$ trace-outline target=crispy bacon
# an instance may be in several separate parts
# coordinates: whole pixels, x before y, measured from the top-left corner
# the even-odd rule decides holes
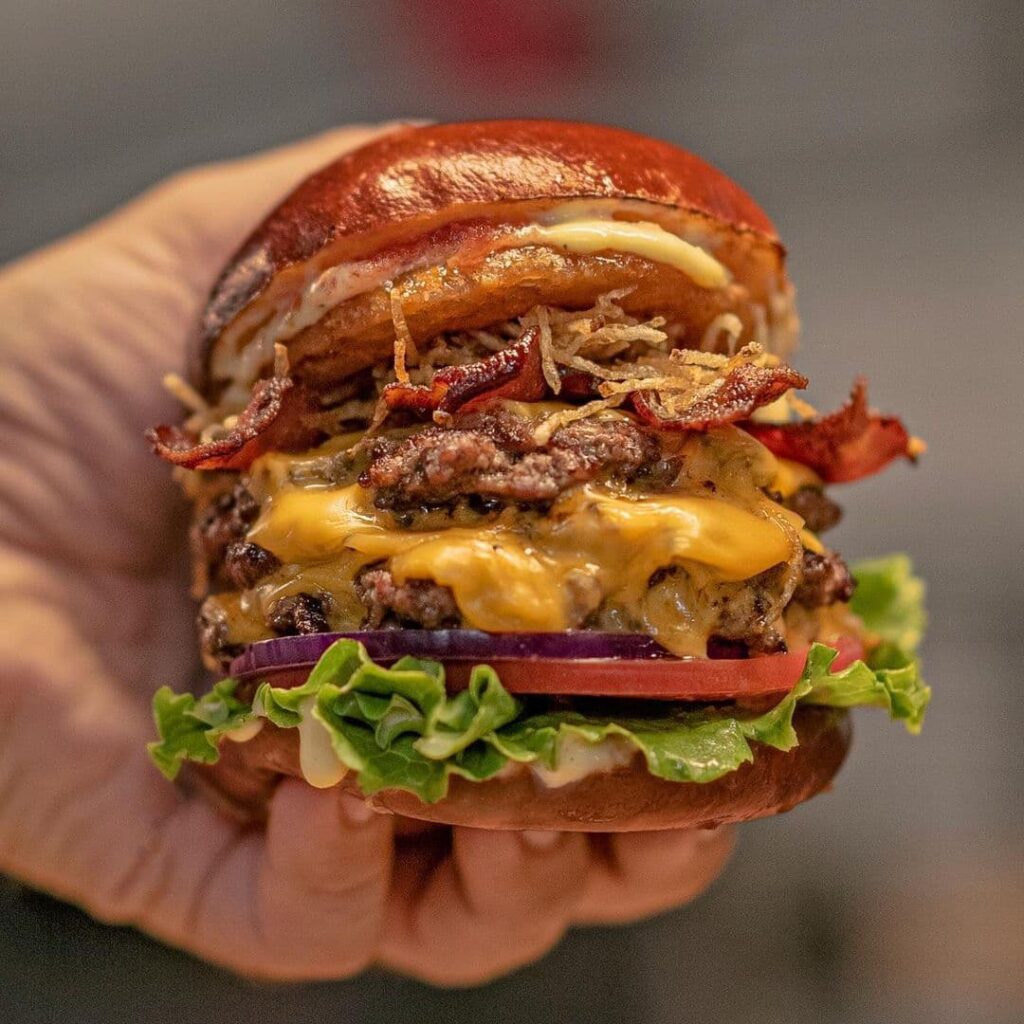
[[[287,377],[275,377],[258,381],[255,385],[248,405],[237,417],[234,425],[224,436],[203,442],[176,426],[159,426],[146,431],[146,437],[155,453],[168,462],[185,468],[204,470],[245,470],[260,454],[273,449],[287,450],[307,446],[321,433],[309,423],[309,414],[316,409],[311,395]]]
[[[787,366],[765,367],[754,364],[742,363],[730,370],[718,388],[700,396],[680,413],[666,417],[659,414],[649,396],[650,392],[638,391],[631,394],[631,402],[639,418],[649,426],[672,431],[705,430],[711,427],[746,419],[756,409],[775,401],[791,388],[805,388],[808,382],[807,378]]]
[[[832,483],[853,481],[877,472],[894,459],[902,456],[914,460],[915,452],[911,438],[899,418],[882,416],[870,410],[867,403],[866,382],[861,378],[855,382],[849,402],[835,412],[808,422],[777,425],[748,422],[742,426],[776,455],[809,466],[825,481]]]
[[[569,398],[600,398],[598,387],[601,381],[591,373],[568,367],[559,367],[560,387],[560,395]]]
[[[384,388],[382,396],[389,410],[405,410],[422,414],[437,412],[448,413],[481,405],[490,399],[501,398],[533,402],[544,397],[547,387],[542,370],[538,329],[530,328],[520,339],[503,350],[475,363],[445,367],[435,372],[429,385],[391,383]]]

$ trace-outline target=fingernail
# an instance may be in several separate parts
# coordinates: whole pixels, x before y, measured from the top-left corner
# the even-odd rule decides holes
[[[365,825],[373,816],[373,809],[369,803],[362,798],[350,793],[341,793],[340,802],[342,812],[349,822],[356,825]]]
[[[560,838],[561,833],[554,831],[525,830],[520,833],[523,844],[537,850],[546,850],[550,849],[557,843]]]

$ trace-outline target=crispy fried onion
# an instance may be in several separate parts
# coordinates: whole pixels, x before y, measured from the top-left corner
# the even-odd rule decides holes
[[[291,377],[273,377],[256,382],[249,403],[241,413],[225,421],[214,436],[205,438],[176,426],[159,426],[146,431],[146,438],[155,453],[172,464],[190,469],[209,470],[244,470],[263,452],[276,449],[288,450],[308,446],[321,432],[315,422],[316,404],[309,392],[295,384]]]
[[[557,412],[537,426],[538,436],[547,437],[566,422],[580,419],[629,402],[643,422],[665,430],[696,430],[748,418],[756,409],[774,402],[789,390],[806,386],[806,379],[752,343],[731,356],[673,348],[677,333],[668,329],[660,316],[643,322],[625,313],[617,302],[629,289],[606,293],[587,311],[569,311],[537,306],[517,321],[500,324],[489,330],[448,336],[435,349],[449,365],[420,367],[420,383],[402,379],[396,346],[396,380],[383,387],[381,405],[373,425],[379,425],[390,411],[403,410],[419,414],[431,413],[439,423],[464,405],[502,397],[530,401],[549,395],[591,400],[579,408]],[[495,353],[470,363],[458,357],[482,350]]]
[[[542,366],[538,329],[530,328],[516,341],[494,354],[476,362],[447,366],[434,372],[429,384],[414,384],[397,381],[386,385],[382,392],[383,405],[387,411],[403,410],[421,414],[431,413],[436,421],[443,422],[457,410],[498,398],[526,401],[539,400],[548,392]]]
[[[770,404],[792,388],[806,387],[807,379],[765,353],[756,345],[749,345],[731,356],[671,348],[677,338],[661,316],[643,322],[625,313],[617,303],[630,289],[603,294],[593,308],[579,313],[537,306],[519,321],[523,326],[537,330],[544,378],[553,394],[568,397],[593,399],[581,408],[555,413],[536,428],[536,435],[547,438],[561,425],[630,401],[640,420],[664,430],[693,430],[744,419],[759,407]],[[732,330],[735,326],[730,322],[720,326]]]
[[[675,350],[663,363],[659,375],[616,382],[607,381],[600,384],[597,391],[605,398],[618,394],[628,394],[632,405],[641,421],[664,430],[699,430],[748,418],[755,409],[772,403],[792,388],[806,388],[807,378],[765,354],[757,344],[749,344],[731,357],[697,351]]]
[[[829,483],[854,481],[877,472],[894,459],[902,456],[914,461],[924,448],[922,442],[910,436],[898,418],[882,416],[868,408],[866,381],[860,377],[855,383],[849,401],[833,413],[805,422],[781,424],[744,423],[742,427],[776,455],[808,466]]]
[[[582,375],[599,380],[625,380],[637,375],[648,375],[657,372],[638,361],[650,353],[667,354],[673,342],[665,328],[666,320],[659,316],[642,322],[624,312],[616,302],[631,290],[626,288],[601,295],[593,308],[579,312],[537,306],[519,321],[525,329],[534,326],[538,329],[544,374],[554,395],[561,394],[565,377]]]

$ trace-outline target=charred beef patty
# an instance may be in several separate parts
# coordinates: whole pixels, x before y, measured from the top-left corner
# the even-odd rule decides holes
[[[837,526],[842,517],[842,510],[839,505],[830,499],[820,487],[804,486],[795,492],[781,502],[804,519],[806,528],[817,535]]]
[[[276,602],[268,617],[268,626],[281,636],[311,634],[328,632],[330,628],[326,615],[325,598],[306,593],[301,593],[285,597]]]
[[[829,551],[818,554],[804,549],[802,560],[802,578],[793,595],[793,600],[807,608],[815,608],[851,600],[855,587],[855,583],[843,559],[836,553]]]
[[[356,579],[356,592],[367,609],[366,628],[376,629],[385,626],[399,626],[429,629],[455,628],[461,624],[461,616],[450,589],[428,580],[411,580],[399,585],[386,568],[377,565],[366,568]]]
[[[197,517],[192,530],[192,542],[197,558],[206,564],[210,579],[223,584],[234,583],[232,572],[226,570],[225,561],[229,547],[243,540],[259,513],[259,505],[248,489],[240,482],[234,485],[231,490],[217,496]]]
[[[463,495],[521,503],[551,502],[569,487],[599,478],[633,479],[660,464],[661,450],[655,437],[627,418],[580,420],[562,428],[544,445],[535,444],[527,422],[507,413],[479,414],[460,418],[453,427],[429,427],[399,442],[382,441],[375,445],[361,483],[375,489],[375,504],[382,509],[402,510],[443,505]]]
[[[262,578],[279,568],[281,563],[270,551],[254,543],[243,541],[235,541],[230,544],[225,552],[224,567],[227,574],[236,587],[241,590],[250,589]]]

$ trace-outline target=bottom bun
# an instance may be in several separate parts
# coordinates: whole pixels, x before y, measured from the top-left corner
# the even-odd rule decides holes
[[[404,790],[383,790],[366,799],[380,811],[436,823],[491,829],[526,829],[609,832],[711,827],[783,813],[827,788],[843,762],[850,745],[851,731],[848,713],[831,709],[801,706],[793,717],[800,744],[788,752],[754,743],[755,760],[710,783],[677,783],[651,776],[640,754],[627,766],[592,774],[564,786],[548,787],[525,765],[481,783],[452,775],[447,797],[429,805]],[[188,779],[230,815],[248,822],[264,820],[276,785],[283,776],[301,777],[297,731],[279,729],[268,722],[254,738],[244,743],[223,742],[217,765],[194,767]],[[351,773],[338,785],[360,793]]]

